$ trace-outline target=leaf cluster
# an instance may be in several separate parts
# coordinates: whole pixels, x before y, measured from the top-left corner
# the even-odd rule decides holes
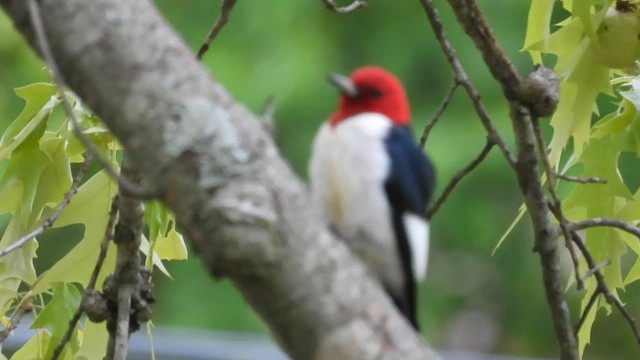
[[[631,38],[640,45],[638,30],[631,26],[624,26],[626,33],[613,38],[602,35],[611,27],[611,14],[618,9],[632,12],[626,14],[635,22],[639,22],[634,3],[606,0],[564,1],[543,0],[531,2],[525,47],[536,64],[555,59],[554,69],[561,78],[559,107],[552,117],[553,136],[549,145],[549,160],[560,173],[570,173],[582,177],[597,177],[607,180],[606,184],[578,184],[569,189],[562,200],[562,206],[568,220],[573,221],[592,218],[609,218],[622,220],[636,226],[640,221],[640,193],[629,180],[622,177],[621,157],[630,155],[640,158],[640,79],[636,62],[624,69],[614,69],[598,55],[600,50],[614,46],[631,46],[609,43]],[[618,298],[620,290],[640,279],[640,244],[635,236],[612,227],[588,228],[584,235],[588,249],[597,264],[610,260],[610,265],[600,269],[613,295]],[[587,313],[578,333],[581,355],[590,340],[591,329],[596,317],[596,310]],[[597,281],[592,277],[586,280],[582,307],[584,311],[598,286]],[[596,304],[610,312],[611,308],[604,297],[599,297]],[[551,24],[552,19],[560,14],[566,18],[556,24]],[[614,95],[614,106],[602,106],[602,100],[611,102]],[[601,114],[599,108],[614,108],[609,113]],[[586,264],[582,260],[580,269],[587,271]],[[551,59],[546,54],[554,55]]]
[[[0,257],[0,307],[2,311],[3,339],[7,337],[13,322],[20,320],[25,312],[33,312],[34,319],[31,325],[35,335],[10,359],[50,359],[67,330],[69,321],[78,307],[100,252],[100,245],[107,226],[109,209],[118,188],[117,183],[97,166],[93,167],[75,193],[69,190],[73,187],[73,170],[80,167],[88,153],[73,133],[72,124],[61,109],[58,91],[52,84],[36,83],[16,89],[16,94],[26,102],[23,110],[0,137],[0,166],[4,168],[0,180],[0,213],[10,216],[0,243],[0,252],[19,241],[25,244],[5,253]],[[144,217],[148,229],[140,250],[147,256],[146,266],[151,269],[155,266],[168,276],[163,260],[186,259],[187,252],[184,240],[176,228],[173,214],[157,202],[148,202]],[[80,224],[84,230],[81,238],[74,246],[60,245],[71,249],[48,268],[37,272],[34,262],[38,254],[38,242],[36,238],[24,238],[34,229],[42,229],[38,232]],[[66,94],[73,104],[73,110],[80,123],[81,130],[112,165],[117,167],[121,147],[103,125],[70,93]],[[75,330],[59,359],[81,358],[92,359],[101,358],[105,351],[108,335],[105,327],[88,322]],[[115,267],[115,247],[111,244],[98,279],[99,286]],[[52,216],[55,208],[64,202],[69,202],[56,219]],[[73,243],[75,239],[58,239]]]

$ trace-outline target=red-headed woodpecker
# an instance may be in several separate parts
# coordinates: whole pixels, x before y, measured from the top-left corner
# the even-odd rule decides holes
[[[338,109],[319,130],[314,141],[309,168],[312,192],[315,201],[321,208],[338,235],[344,239],[352,251],[362,259],[390,296],[398,308],[417,330],[418,325],[416,317],[416,282],[425,279],[429,244],[429,228],[425,213],[435,182],[435,174],[432,164],[415,141],[409,127],[410,112],[405,90],[397,78],[381,68],[369,66],[358,69],[349,77],[331,74],[327,79],[340,90]]]

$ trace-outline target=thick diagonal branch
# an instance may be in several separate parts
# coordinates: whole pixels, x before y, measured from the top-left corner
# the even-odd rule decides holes
[[[163,201],[175,212],[178,223],[186,232],[211,273],[229,278],[267,323],[275,338],[293,359],[379,358],[433,359],[433,354],[396,311],[391,303],[365,269],[331,233],[311,203],[306,188],[282,159],[278,150],[258,119],[231,98],[221,85],[212,80],[181,40],[168,28],[150,1],[94,0],[89,7],[85,0],[41,0],[44,23],[53,54],[67,83],[101,118],[123,145],[133,164],[143,175],[153,189],[159,189]],[[31,43],[34,39],[24,0],[0,0],[0,4]]]

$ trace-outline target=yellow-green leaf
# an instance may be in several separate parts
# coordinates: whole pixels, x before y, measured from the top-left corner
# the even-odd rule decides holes
[[[55,349],[61,341],[67,330],[69,322],[79,305],[82,296],[76,287],[70,284],[64,283],[52,283],[53,295],[51,299],[44,308],[38,315],[31,326],[34,329],[45,329],[49,331],[51,338],[47,349],[45,358],[51,358]],[[72,334],[68,342],[63,350],[62,354],[74,353],[79,348],[77,328]]]
[[[79,191],[55,223],[55,227],[61,227],[73,224],[83,224],[85,229],[83,239],[68,253],[51,268],[42,275],[33,291],[38,292],[46,290],[51,282],[76,282],[83,285],[87,283],[99,253],[100,244],[103,238],[107,223],[111,201],[117,190],[117,185],[102,171],[95,175],[80,187]],[[113,270],[115,261],[114,248],[111,244],[109,252],[97,283],[101,284],[105,276]]]
[[[16,89],[16,94],[25,100],[26,104],[19,116],[9,126],[0,139],[0,160],[3,160],[10,156],[12,151],[17,147],[41,125],[42,121],[46,119],[57,102],[54,96],[56,92],[54,87],[49,84],[37,83],[25,87]]]
[[[540,0],[536,1],[532,1],[528,15],[526,35],[523,48],[525,50],[535,43],[542,42],[544,48],[548,47],[548,41],[550,33],[550,23],[555,0]],[[542,62],[540,56],[540,51],[529,51],[534,64],[538,64]]]
[[[177,232],[175,228],[175,218],[165,206],[155,200],[146,204],[145,213],[145,222],[149,228],[149,240],[155,253],[163,260],[181,260],[187,258],[187,250],[182,235]]]
[[[46,360],[45,356],[49,345],[51,336],[45,331],[38,331],[35,335],[30,338],[11,358],[11,360]],[[68,360],[68,358],[64,358],[63,360]]]
[[[94,323],[90,321],[87,321],[84,328],[82,342],[79,350],[75,354],[75,360],[86,360],[103,359],[108,340],[108,333],[104,323]]]
[[[582,325],[578,333],[579,353],[581,359],[583,356],[585,347],[590,343],[591,337],[591,330],[596,317],[596,314],[599,308],[600,299],[595,299],[596,302],[593,307],[591,311],[586,315]],[[584,297],[582,301],[581,312],[584,310],[588,302],[593,291],[586,291],[587,296]]]
[[[33,240],[28,242],[23,246],[8,254],[0,258],[0,267],[3,269],[0,272],[0,308],[5,308],[12,300],[16,299],[19,286],[22,281],[32,284],[36,281],[36,273],[32,263],[35,256],[38,243]],[[18,217],[13,217],[0,240],[0,248],[3,249],[12,244],[22,235],[26,232],[25,226]]]

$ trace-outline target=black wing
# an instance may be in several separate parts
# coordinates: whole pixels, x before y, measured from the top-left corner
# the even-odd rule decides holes
[[[433,165],[414,140],[409,127],[405,126],[394,126],[385,140],[385,144],[390,158],[391,166],[390,173],[385,183],[385,189],[391,206],[393,225],[404,274],[404,294],[390,294],[396,305],[416,329],[418,329],[416,309],[416,281],[412,266],[411,250],[408,237],[403,221],[403,214],[411,213],[424,217],[426,212],[427,205],[431,197],[435,183],[435,171]]]

